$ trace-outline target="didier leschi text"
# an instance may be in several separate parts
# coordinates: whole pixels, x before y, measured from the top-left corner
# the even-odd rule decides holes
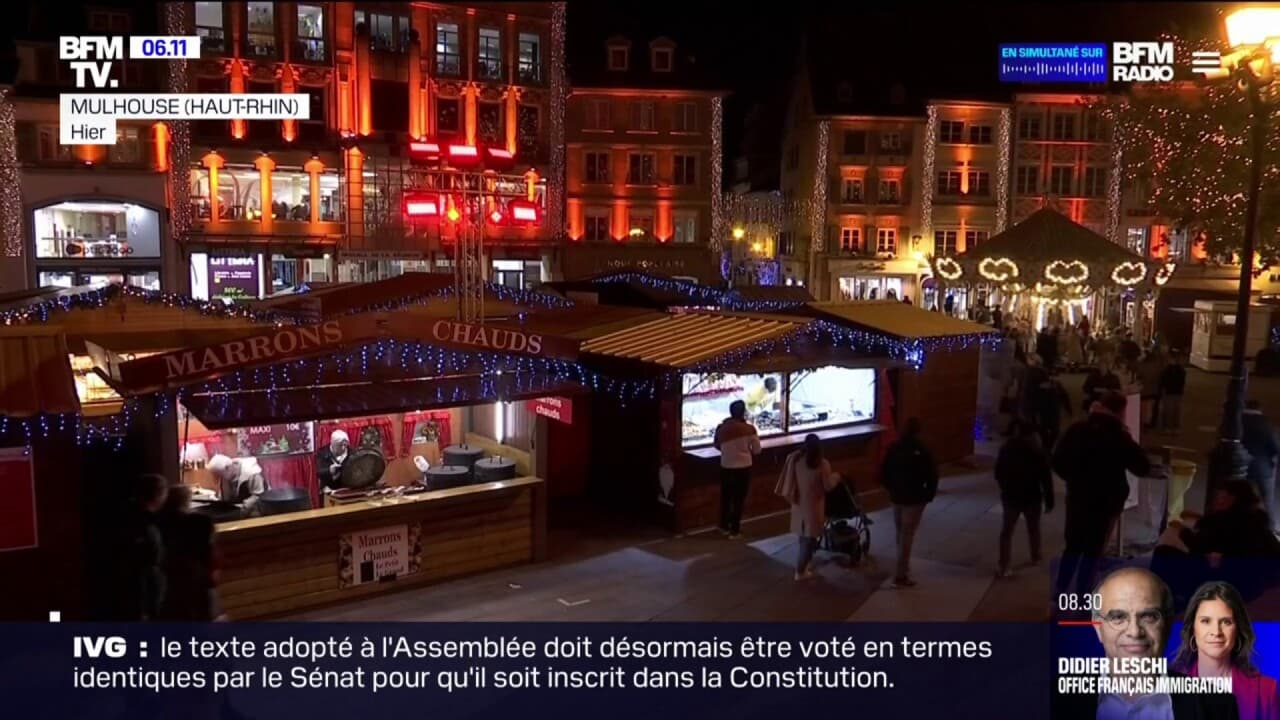
[[[1122,695],[1231,693],[1233,680],[1229,677],[1215,677],[1203,678],[1168,674],[1168,660],[1163,658],[1117,658],[1059,658],[1057,689],[1060,694],[1115,694]]]

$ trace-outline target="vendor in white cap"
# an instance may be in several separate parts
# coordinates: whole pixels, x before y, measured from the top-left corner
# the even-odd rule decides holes
[[[342,469],[349,456],[349,436],[344,430],[334,430],[330,437],[328,446],[321,449],[317,455],[317,471],[321,488],[326,491],[340,489]]]
[[[250,456],[233,459],[219,453],[211,458],[207,467],[218,481],[221,500],[241,505],[243,516],[250,517],[258,514],[257,505],[260,495],[267,490],[267,485],[257,460]]]

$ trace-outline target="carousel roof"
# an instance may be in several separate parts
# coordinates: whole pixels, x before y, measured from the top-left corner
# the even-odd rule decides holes
[[[1109,264],[1131,262],[1143,262],[1144,258],[1099,234],[1073,221],[1053,208],[1045,207],[1008,229],[991,237],[976,248],[959,255],[957,259],[1007,258],[1016,262],[1047,263],[1057,260],[1068,261],[1080,261],[1092,264]]]

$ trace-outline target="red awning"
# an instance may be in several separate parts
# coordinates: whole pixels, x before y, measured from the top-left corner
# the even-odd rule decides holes
[[[71,369],[65,335],[54,327],[22,326],[0,330],[0,416],[13,417],[28,417],[41,414],[79,413],[80,404]]]
[[[586,389],[571,381],[559,380],[540,373],[519,373],[483,377],[473,376],[299,388],[270,392],[265,391],[203,394],[182,397],[182,404],[208,428],[216,429],[364,416],[376,414],[473,405],[499,401],[510,401],[547,396],[579,394]]]

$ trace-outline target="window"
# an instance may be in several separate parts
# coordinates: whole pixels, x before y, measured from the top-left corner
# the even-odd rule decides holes
[[[1103,119],[1097,112],[1086,112],[1084,118],[1084,139],[1088,141],[1106,141]]]
[[[503,145],[504,131],[503,112],[499,102],[477,102],[477,123],[478,137],[482,142],[492,145]]]
[[[937,183],[937,195],[958,195],[961,193],[962,181],[961,171],[939,171]]]
[[[407,52],[410,38],[411,22],[410,17],[406,15],[394,15],[378,13],[368,13],[358,9],[355,13],[356,24],[365,24],[369,32],[371,49],[386,52]]]
[[[978,230],[965,230],[965,248],[966,252],[978,247],[986,241],[989,235],[988,231]]]
[[[137,164],[143,160],[139,129],[135,127],[117,127],[117,137],[116,144],[107,146],[109,162],[113,164]]]
[[[630,209],[628,217],[628,239],[634,241],[652,240],[654,236],[654,217],[652,209]]]
[[[862,155],[866,154],[866,131],[846,131],[843,136],[843,155]]]
[[[934,232],[934,254],[937,256],[954,256],[957,252],[957,246],[958,234],[956,230],[940,230]]]
[[[540,114],[537,105],[520,104],[517,109],[517,150],[524,155],[536,154],[539,148]]]
[[[847,178],[843,180],[842,193],[842,201],[845,203],[857,204],[863,202],[863,180],[860,178]]]
[[[55,125],[41,126],[38,132],[38,159],[43,162],[71,162],[74,158],[72,152],[73,146],[61,144],[59,127]]]
[[[636,131],[654,131],[654,116],[655,112],[654,103],[650,101],[636,101],[631,103],[631,130]]]
[[[876,396],[876,370],[865,368],[854,369],[829,366],[812,370],[789,373],[788,414],[788,432],[794,432],[849,423],[872,420],[875,416]]]
[[[407,82],[390,79],[372,78],[370,85],[372,127],[376,130],[386,131],[407,132],[409,119],[409,102]]]
[[[674,215],[674,242],[680,244],[690,244],[698,241],[697,232],[697,213],[689,211],[677,211]]]
[[[611,130],[611,122],[610,101],[603,99],[591,99],[587,101],[584,129],[596,131],[606,131]]]
[[[585,167],[585,182],[602,184],[611,182],[609,170],[609,154],[606,152],[587,152],[585,155],[586,166]]]
[[[590,242],[606,242],[611,239],[610,218],[610,210],[606,207],[588,207],[585,212],[584,225],[584,238]]]
[[[856,227],[842,227],[840,231],[840,250],[843,252],[858,252],[862,250],[861,235],[861,229]]]
[[[993,135],[992,126],[979,125],[969,126],[969,143],[974,144],[991,144]]]
[[[697,179],[697,167],[696,156],[689,155],[678,154],[674,156],[673,171],[673,184],[683,186],[694,186],[698,184]]]
[[[748,419],[757,429],[761,436],[775,435],[784,432],[783,394],[785,377],[781,372],[764,375],[737,375],[725,373],[683,374],[682,433],[682,444],[686,446],[712,443],[717,425],[728,415],[730,405],[740,399],[746,403]]]
[[[129,18],[127,14],[105,11],[90,12],[89,23],[90,29],[104,33],[125,34],[129,31]]]
[[[1015,182],[1015,189],[1018,194],[1034,195],[1039,193],[1039,167],[1025,165],[1016,167]]]
[[[653,185],[655,176],[655,155],[646,153],[631,153],[628,157],[628,176],[627,183],[631,185]]]
[[[323,7],[314,5],[299,5],[297,7],[297,35],[298,57],[308,62],[325,62],[327,58],[327,51],[325,39],[324,16]]]
[[[953,144],[962,143],[964,135],[963,133],[964,127],[963,123],[958,121],[941,121],[939,124],[939,142]]]
[[[1053,114],[1052,137],[1053,140],[1076,140],[1076,116],[1068,114]]]
[[[437,115],[437,129],[440,134],[456,134],[461,131],[460,106],[460,98],[438,98],[436,103]]]
[[[453,23],[437,23],[436,30],[436,59],[437,73],[449,75],[457,75],[461,73],[461,52],[459,30],[458,24]]]
[[[280,221],[307,222],[310,218],[310,175],[299,168],[277,167],[271,174],[272,212],[274,219]]]
[[[898,230],[890,228],[879,228],[877,231],[877,253],[896,253],[897,247],[896,239]]]
[[[651,52],[651,62],[653,71],[658,72],[670,72],[673,68],[673,50],[670,48],[653,48]]]
[[[1018,138],[1022,140],[1039,140],[1042,136],[1042,117],[1038,115],[1024,115],[1019,118],[1018,134]]]
[[[1050,192],[1056,195],[1062,195],[1069,196],[1074,194],[1074,183],[1073,168],[1068,166],[1056,166],[1051,169],[1050,184]]]
[[[697,105],[693,102],[681,102],[676,104],[674,111],[672,128],[673,132],[682,133],[694,133],[698,131],[697,112]]]
[[[968,195],[988,196],[991,194],[990,183],[990,173],[986,171],[976,170],[972,170],[968,172]]]
[[[1132,251],[1146,258],[1148,251],[1148,238],[1149,228],[1145,227],[1132,227],[1127,229],[1127,247]]]
[[[878,199],[880,203],[893,204],[897,204],[901,203],[900,182],[898,179],[885,179],[879,181],[879,190]]]
[[[624,71],[628,70],[629,64],[629,48],[624,45],[612,45],[608,47],[608,69],[611,71]]]
[[[212,54],[221,54],[225,52],[225,39],[223,2],[195,2],[195,25],[197,34],[201,38],[201,53],[208,52]]]
[[[889,151],[893,152],[900,151],[902,148],[900,132],[882,132],[880,135],[880,149],[883,151]]]
[[[790,256],[794,255],[795,251],[794,234],[790,231],[781,231],[778,236],[778,242],[779,254],[783,256]]]
[[[481,79],[498,80],[502,78],[502,62],[500,33],[499,29],[481,27],[479,33],[477,59],[477,74]]]
[[[1082,194],[1087,197],[1102,197],[1106,195],[1107,187],[1107,169],[1100,167],[1087,167],[1084,172]]]
[[[247,2],[248,31],[246,38],[248,55],[255,57],[275,57],[277,52],[274,19],[274,2]]]
[[[518,49],[518,71],[519,79],[523,82],[541,82],[542,72],[541,39],[539,35],[530,33],[520,33]]]
[[[319,219],[324,222],[337,222],[343,220],[343,207],[344,207],[339,170],[323,170],[319,176],[320,202],[320,210]]]
[[[34,212],[35,249],[37,258],[158,258],[160,254],[160,218],[157,212],[132,203],[67,201],[45,206]]]

